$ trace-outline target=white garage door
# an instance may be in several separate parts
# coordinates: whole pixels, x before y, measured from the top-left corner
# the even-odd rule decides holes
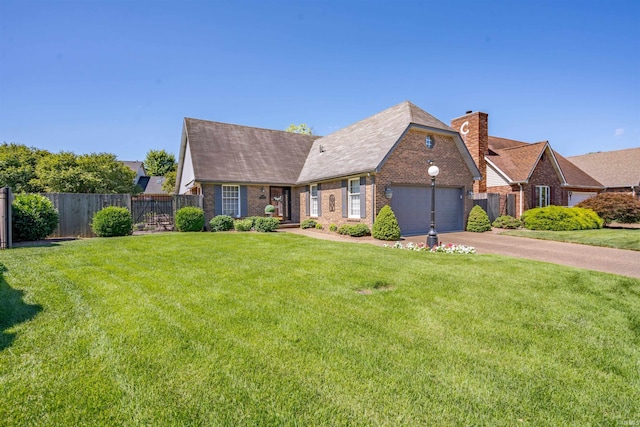
[[[392,186],[393,194],[391,201],[391,205],[399,224],[402,235],[427,234],[430,224],[431,202],[431,188],[427,186]],[[436,188],[436,210],[435,214],[436,230],[440,232],[463,231],[463,201],[461,188]]]
[[[587,199],[596,195],[598,194],[595,192],[582,192],[572,191],[569,196],[568,205],[570,207],[574,206],[583,201]]]

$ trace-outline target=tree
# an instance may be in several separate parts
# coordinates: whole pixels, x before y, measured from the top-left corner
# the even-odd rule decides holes
[[[50,154],[46,151],[28,147],[24,145],[12,143],[11,144],[3,143],[0,147],[0,187],[9,186],[14,193],[29,192],[38,192],[42,190],[37,180],[36,167],[39,159]]]
[[[166,173],[164,183],[163,181],[161,189],[167,193],[172,194],[175,192],[176,175],[176,172],[175,170]]]
[[[105,153],[95,153],[78,156],[70,152],[62,152],[41,158],[36,169],[39,183],[44,190],[50,192],[93,193],[115,194],[120,193],[135,193],[134,178],[136,173],[116,159],[116,155]]]
[[[163,149],[161,150],[150,150],[147,154],[144,163],[145,170],[149,176],[164,176],[169,172],[176,170],[177,164],[174,155],[169,153]]]
[[[286,130],[288,132],[302,134],[309,135],[313,135],[313,129],[307,126],[307,125],[303,123],[299,125],[291,124],[289,126]]]

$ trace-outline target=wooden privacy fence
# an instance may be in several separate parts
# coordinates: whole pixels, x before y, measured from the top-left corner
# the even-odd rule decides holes
[[[130,210],[134,218],[134,224],[144,223],[149,230],[150,221],[162,221],[162,229],[169,230],[173,229],[173,220],[176,210],[186,206],[193,206],[202,208],[202,195],[147,195],[133,196],[128,194],[42,193],[54,204],[60,216],[58,228],[48,237],[96,237],[91,228],[91,222],[95,213],[108,206],[124,207]],[[146,205],[146,214],[137,219],[140,204]],[[160,206],[153,201],[157,198],[162,200],[162,208],[161,212],[155,207]],[[159,228],[153,227],[154,231]]]

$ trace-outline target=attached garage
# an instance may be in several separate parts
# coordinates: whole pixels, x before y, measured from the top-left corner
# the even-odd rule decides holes
[[[583,201],[587,199],[597,195],[597,192],[586,192],[574,191],[570,191],[569,193],[568,202],[568,206],[570,207],[574,206]]]
[[[393,194],[391,201],[391,205],[399,224],[402,235],[426,234],[429,230],[431,215],[431,186],[392,186]],[[436,209],[435,213],[436,231],[441,232],[463,231],[463,188],[436,188]]]

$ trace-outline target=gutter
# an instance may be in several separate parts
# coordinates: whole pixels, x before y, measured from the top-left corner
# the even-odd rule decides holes
[[[523,189],[522,182],[518,182],[519,188],[520,189],[519,194],[520,195],[519,202],[519,213],[518,217],[521,217],[523,213]]]

